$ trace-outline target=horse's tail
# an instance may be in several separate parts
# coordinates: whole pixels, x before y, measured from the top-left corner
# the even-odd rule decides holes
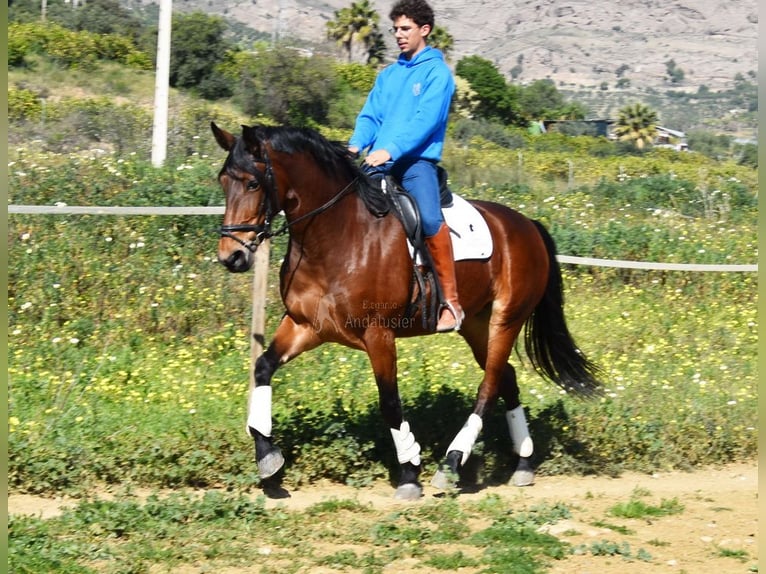
[[[556,256],[556,245],[551,235],[539,221],[533,220],[545,244],[549,260],[549,273],[545,293],[527,322],[525,332],[525,350],[536,371],[569,392],[586,397],[600,394],[601,384],[598,379],[601,370],[585,356],[576,345],[568,329],[564,314],[563,286],[560,268]]]

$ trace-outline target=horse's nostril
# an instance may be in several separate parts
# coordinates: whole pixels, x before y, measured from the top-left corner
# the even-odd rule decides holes
[[[240,250],[235,250],[226,258],[219,261],[231,272],[242,272],[247,271],[250,267],[250,262],[248,254]]]

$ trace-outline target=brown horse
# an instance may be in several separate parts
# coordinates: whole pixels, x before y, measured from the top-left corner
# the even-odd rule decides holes
[[[328,341],[367,352],[379,392],[380,410],[393,438],[401,472],[396,497],[410,500],[422,496],[420,447],[403,415],[397,384],[396,338],[429,334],[417,314],[411,317],[413,264],[402,225],[379,204],[367,178],[342,144],[328,141],[313,130],[287,127],[243,127],[240,138],[211,124],[216,141],[229,154],[219,175],[226,203],[217,259],[232,273],[251,269],[254,251],[263,239],[286,232],[290,239],[280,274],[280,290],[286,311],[268,348],[255,363],[255,386],[251,389],[247,425],[254,442],[260,476],[265,478],[277,472],[285,461],[271,438],[271,379],[277,367]],[[517,338],[525,324],[525,350],[537,372],[572,393],[588,396],[598,392],[597,369],[575,346],[564,319],[561,276],[552,239],[542,225],[496,203],[477,201],[473,203],[488,223],[495,249],[488,259],[459,261],[456,266],[460,302],[466,316],[459,333],[467,342],[484,373],[472,413],[447,450],[445,461],[431,483],[440,488],[454,486],[459,467],[465,463],[482,427],[482,418],[502,396],[510,433],[519,462],[512,479],[518,486],[532,483],[534,476],[530,460],[532,447],[513,367],[507,362]],[[279,230],[272,230],[272,217],[283,211],[286,222]]]

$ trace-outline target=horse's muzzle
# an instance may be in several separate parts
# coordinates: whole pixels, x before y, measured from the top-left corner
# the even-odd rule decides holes
[[[223,258],[219,253],[219,262],[225,266],[228,271],[236,273],[245,272],[249,270],[252,266],[253,261],[252,252],[241,249],[236,249]]]
[[[218,260],[231,272],[243,272],[247,271],[251,268],[253,261],[253,255],[259,246],[269,234],[268,222],[260,225],[250,224],[223,225],[216,231],[221,237],[221,242],[219,243]],[[232,240],[245,249],[238,248],[226,254],[224,247],[226,243],[225,239]],[[240,238],[235,232],[254,232],[255,236],[252,240],[246,241]]]

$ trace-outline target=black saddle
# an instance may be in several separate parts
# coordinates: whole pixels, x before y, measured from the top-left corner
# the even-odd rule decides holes
[[[387,197],[390,209],[401,222],[408,238],[416,250],[425,251],[424,240],[420,212],[416,201],[392,176],[388,175],[378,178],[373,177],[373,181],[379,181],[382,193]],[[440,201],[441,208],[449,207],[453,204],[452,193],[448,184],[448,178],[446,170],[442,166],[437,166],[437,175],[439,183]]]

